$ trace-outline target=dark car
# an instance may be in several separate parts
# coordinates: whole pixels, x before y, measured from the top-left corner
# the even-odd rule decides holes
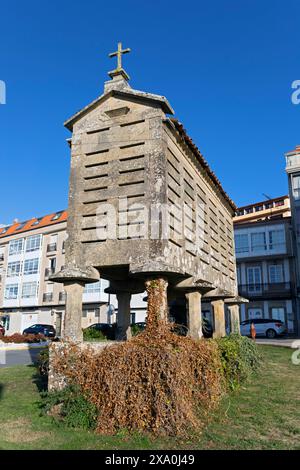
[[[108,339],[113,340],[115,339],[116,329],[116,324],[100,323],[96,323],[91,325],[85,330],[93,329],[99,331]]]
[[[213,328],[210,322],[206,318],[202,318],[202,334],[204,338],[211,338],[213,335]],[[180,324],[174,324],[171,329],[171,331],[181,336],[187,336],[188,334],[188,328],[186,325]]]
[[[213,334],[213,327],[210,321],[206,318],[202,318],[202,333],[204,338],[212,338]]]
[[[31,334],[41,334],[49,338],[55,338],[56,334],[56,332],[55,328],[51,325],[43,324],[35,324],[31,326],[25,329],[24,329],[23,333],[24,335]]]
[[[5,330],[4,326],[0,324],[0,336],[4,336],[5,334]]]

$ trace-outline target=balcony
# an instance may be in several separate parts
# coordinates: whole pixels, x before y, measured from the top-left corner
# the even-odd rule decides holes
[[[46,268],[45,271],[45,279],[46,279],[50,278],[48,277],[55,273],[55,269],[53,268]]]
[[[53,293],[44,293],[43,296],[43,302],[45,303],[49,303],[53,301]]]
[[[273,298],[288,297],[292,295],[292,284],[289,282],[284,282],[282,283],[277,283],[255,284],[249,284],[239,285],[238,288],[239,295],[248,298]]]
[[[65,303],[66,299],[66,292],[60,292],[59,295],[59,302]]]
[[[47,245],[47,253],[52,253],[57,251],[57,244],[55,243],[51,243]]]

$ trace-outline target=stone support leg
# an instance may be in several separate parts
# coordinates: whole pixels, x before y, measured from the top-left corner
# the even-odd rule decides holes
[[[154,325],[158,326],[161,322],[166,323],[168,320],[168,302],[167,293],[168,281],[163,278],[157,278],[153,279],[148,279],[146,282],[146,287],[148,299],[147,314],[147,328]]]
[[[229,315],[230,313],[230,319],[231,333],[241,334],[240,333],[240,322],[239,309],[239,305],[237,304],[233,304],[235,305],[228,305]]]
[[[196,340],[202,338],[202,323],[201,300],[201,294],[198,292],[190,292],[186,293],[187,305],[187,319],[189,334],[190,337]]]
[[[77,342],[83,342],[82,325],[82,299],[84,287],[83,283],[75,282],[71,282],[64,285],[64,289],[66,293],[66,308],[65,312],[64,325],[63,338],[68,341]]]
[[[225,322],[225,318],[224,301],[222,300],[215,300],[211,302],[211,303],[214,316],[214,330],[213,337],[216,338],[220,338],[226,336]]]
[[[123,341],[131,339],[131,326],[130,328],[131,320],[130,311],[131,292],[122,292],[120,291],[116,293],[118,303],[117,324],[117,329],[116,340]]]

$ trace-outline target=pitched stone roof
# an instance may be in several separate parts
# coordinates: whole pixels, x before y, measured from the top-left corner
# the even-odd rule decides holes
[[[194,143],[187,133],[185,129],[182,124],[178,120],[174,118],[167,119],[175,128],[177,132],[185,143],[190,149],[194,154],[212,181],[221,193],[222,195],[229,204],[233,211],[236,213],[237,207],[233,201],[225,191],[222,186],[220,181],[210,167],[198,148]]]

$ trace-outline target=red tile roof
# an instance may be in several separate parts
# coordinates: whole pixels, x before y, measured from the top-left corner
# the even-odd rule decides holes
[[[67,211],[60,211],[38,218],[33,218],[27,221],[23,222],[16,222],[9,226],[4,227],[0,228],[0,238],[2,238],[13,235],[48,226],[63,222],[67,220]],[[59,216],[54,220],[52,219],[56,216]]]

